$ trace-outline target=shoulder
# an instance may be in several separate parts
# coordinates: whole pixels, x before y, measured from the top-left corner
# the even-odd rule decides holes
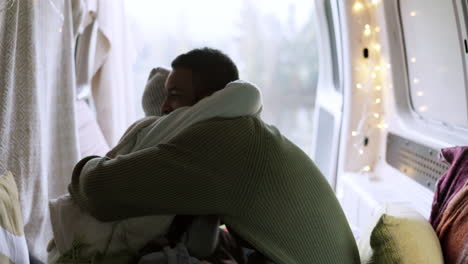
[[[249,116],[241,116],[243,117],[231,118],[215,118],[203,121],[190,126],[182,131],[169,142],[169,144],[189,146],[195,145],[210,148],[214,146],[222,147],[228,147],[224,149],[236,149],[247,148],[252,142],[261,140],[260,136],[262,128],[262,121],[257,118]]]
[[[135,129],[139,129],[147,126],[153,123],[159,119],[159,117],[157,116],[146,116],[136,121],[131,125],[130,125],[125,134]]]
[[[226,135],[231,135],[239,137],[248,136],[254,133],[260,129],[262,121],[255,117],[247,116],[241,116],[243,117],[229,118],[214,118],[207,120],[199,122],[190,126],[181,132],[181,134],[205,135],[216,136],[221,134]]]

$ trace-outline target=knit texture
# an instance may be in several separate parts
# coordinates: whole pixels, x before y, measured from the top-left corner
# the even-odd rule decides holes
[[[81,163],[75,168],[69,189],[72,196],[79,205],[101,221],[112,221],[132,217],[155,214],[219,215],[227,226],[276,263],[359,263],[359,257],[355,241],[340,205],[327,182],[306,154],[279,133],[277,129],[254,117],[241,117],[230,119],[211,119],[191,126],[167,143],[111,159],[106,157],[88,161],[83,172]]]
[[[170,72],[171,71],[161,67],[152,69],[150,73],[142,98],[142,106],[146,116],[162,116],[161,108],[167,95],[167,91],[165,88],[165,82]]]

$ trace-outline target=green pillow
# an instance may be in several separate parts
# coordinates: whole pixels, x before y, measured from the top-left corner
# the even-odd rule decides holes
[[[387,264],[387,263],[416,264],[422,263],[429,264],[443,264],[443,257],[441,247],[437,235],[427,220],[415,210],[401,206],[393,205],[386,208],[385,212],[379,219],[372,231],[370,238],[370,245],[372,249],[372,253],[368,263]]]

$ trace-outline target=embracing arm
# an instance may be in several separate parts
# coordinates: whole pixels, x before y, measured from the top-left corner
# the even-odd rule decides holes
[[[236,187],[245,173],[243,169],[246,158],[245,142],[236,142],[239,133],[232,131],[232,127],[223,125],[222,121],[208,121],[187,129],[167,144],[161,144],[155,147],[120,156],[113,159],[105,157],[101,158],[92,157],[77,164],[75,168],[69,190],[74,200],[83,208],[88,211],[99,220],[106,221],[116,220],[130,217],[154,214],[206,214],[227,215],[235,211],[244,198],[235,193]]]
[[[118,155],[126,154],[130,152],[135,143],[137,139],[137,136],[141,129],[145,128],[147,126],[156,121],[160,117],[154,116],[148,116],[137,121],[130,126],[125,132],[119,141],[117,145],[110,150],[105,156],[110,158],[114,158]]]

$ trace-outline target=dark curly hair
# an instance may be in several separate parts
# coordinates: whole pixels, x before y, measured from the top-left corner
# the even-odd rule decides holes
[[[215,92],[224,88],[228,83],[239,79],[238,69],[232,60],[225,54],[219,50],[206,47],[205,48],[195,49],[180,55],[174,59],[171,65],[173,69],[180,68],[190,69],[192,71],[193,83],[195,89],[197,100],[210,95]]]

